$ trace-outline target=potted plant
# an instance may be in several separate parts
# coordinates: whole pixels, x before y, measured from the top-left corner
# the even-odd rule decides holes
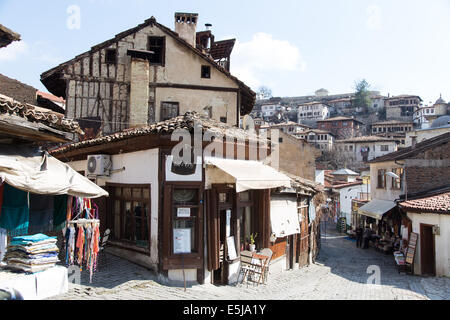
[[[249,248],[251,252],[254,252],[256,250],[255,239],[256,239],[258,235],[257,233],[255,234],[251,234],[250,237],[250,243]]]

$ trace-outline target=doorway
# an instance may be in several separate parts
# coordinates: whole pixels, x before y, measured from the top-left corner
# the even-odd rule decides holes
[[[219,242],[219,268],[214,271],[213,280],[213,284],[223,285],[227,285],[229,276],[229,262],[228,258],[230,254],[227,241],[227,238],[235,234],[235,228],[234,226],[236,221],[234,205],[235,192],[233,188],[229,188],[221,186],[216,188],[217,200],[217,207],[219,223],[219,232],[218,236]]]
[[[435,276],[435,241],[433,231],[433,225],[420,224],[420,230],[421,264],[421,274],[426,275]]]

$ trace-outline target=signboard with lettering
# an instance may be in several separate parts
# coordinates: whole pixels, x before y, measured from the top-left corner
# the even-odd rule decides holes
[[[190,212],[191,212],[190,208],[177,208],[177,217],[180,218],[189,218],[190,216]]]
[[[191,253],[191,229],[174,229],[173,232],[173,246],[174,254]]]
[[[411,233],[410,235],[410,239],[408,245],[408,247],[405,260],[407,264],[413,264],[414,260],[414,257],[417,244],[418,234],[416,233]]]

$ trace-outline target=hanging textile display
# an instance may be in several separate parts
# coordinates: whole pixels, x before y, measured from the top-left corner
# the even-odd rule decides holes
[[[0,228],[6,229],[9,236],[17,236],[24,235],[28,234],[29,218],[29,200],[28,193],[15,188],[8,185],[9,184],[4,184],[2,210],[0,218]]]
[[[69,197],[68,201],[67,214],[68,224],[65,233],[66,265],[78,265],[81,271],[85,267],[90,271],[90,281],[92,282],[93,273],[96,269],[97,265],[97,258],[99,250],[100,234],[99,228],[100,222],[98,219],[98,208],[92,203],[90,199],[85,199],[74,197]]]

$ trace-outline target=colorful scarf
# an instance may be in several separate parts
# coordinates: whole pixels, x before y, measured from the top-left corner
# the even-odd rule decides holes
[[[83,255],[85,239],[84,229],[81,225],[78,229],[78,233],[77,238],[76,245],[78,252],[77,258],[77,262],[80,267],[81,271],[82,269]]]

